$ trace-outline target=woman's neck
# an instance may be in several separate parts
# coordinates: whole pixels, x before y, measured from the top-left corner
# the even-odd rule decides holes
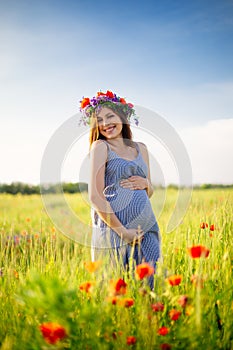
[[[122,149],[126,147],[127,147],[125,143],[124,144],[124,139],[122,137],[119,137],[114,139],[109,139],[105,140],[109,143],[109,145],[115,148]]]

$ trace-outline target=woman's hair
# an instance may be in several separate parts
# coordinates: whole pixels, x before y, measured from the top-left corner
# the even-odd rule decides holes
[[[131,146],[133,145],[132,138],[132,134],[129,122],[126,115],[122,110],[120,106],[116,105],[111,106],[107,105],[106,107],[110,109],[119,116],[122,122],[122,137],[124,141],[126,144]],[[97,119],[97,114],[95,110],[91,117],[90,131],[89,138],[90,148],[94,141],[101,139],[105,140],[106,139],[99,131],[99,129]],[[100,106],[104,107],[104,103]]]

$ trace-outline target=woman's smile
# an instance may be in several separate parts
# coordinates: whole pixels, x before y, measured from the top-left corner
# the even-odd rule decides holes
[[[108,134],[110,134],[115,130],[116,126],[117,125],[111,125],[109,126],[108,126],[104,128],[103,127],[103,131],[107,133]]]

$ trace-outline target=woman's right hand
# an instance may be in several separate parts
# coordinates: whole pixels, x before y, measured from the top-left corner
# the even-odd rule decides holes
[[[140,243],[143,239],[144,232],[140,229],[126,229],[122,235],[123,240],[127,242],[129,244],[136,244]]]

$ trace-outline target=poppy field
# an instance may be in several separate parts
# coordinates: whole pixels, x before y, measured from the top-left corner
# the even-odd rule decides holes
[[[0,194],[1,239],[0,268],[0,350],[17,349],[31,350],[35,349],[141,349],[233,349],[233,280],[232,276],[233,242],[232,238],[233,224],[233,189],[194,189],[186,214],[177,228],[168,234],[165,229],[174,208],[177,196],[177,190],[168,188],[163,209],[157,218],[160,227],[162,239],[162,258],[157,265],[156,272],[147,262],[137,266],[131,263],[127,272],[122,270],[120,265],[113,268],[106,260],[91,262],[90,247],[83,246],[65,237],[47,215],[39,195],[20,195]],[[79,212],[83,220],[90,226],[90,209],[79,194],[66,194],[68,203],[74,212]],[[156,189],[151,201],[156,215],[161,191]],[[154,274],[154,291],[149,290],[147,278]]]

